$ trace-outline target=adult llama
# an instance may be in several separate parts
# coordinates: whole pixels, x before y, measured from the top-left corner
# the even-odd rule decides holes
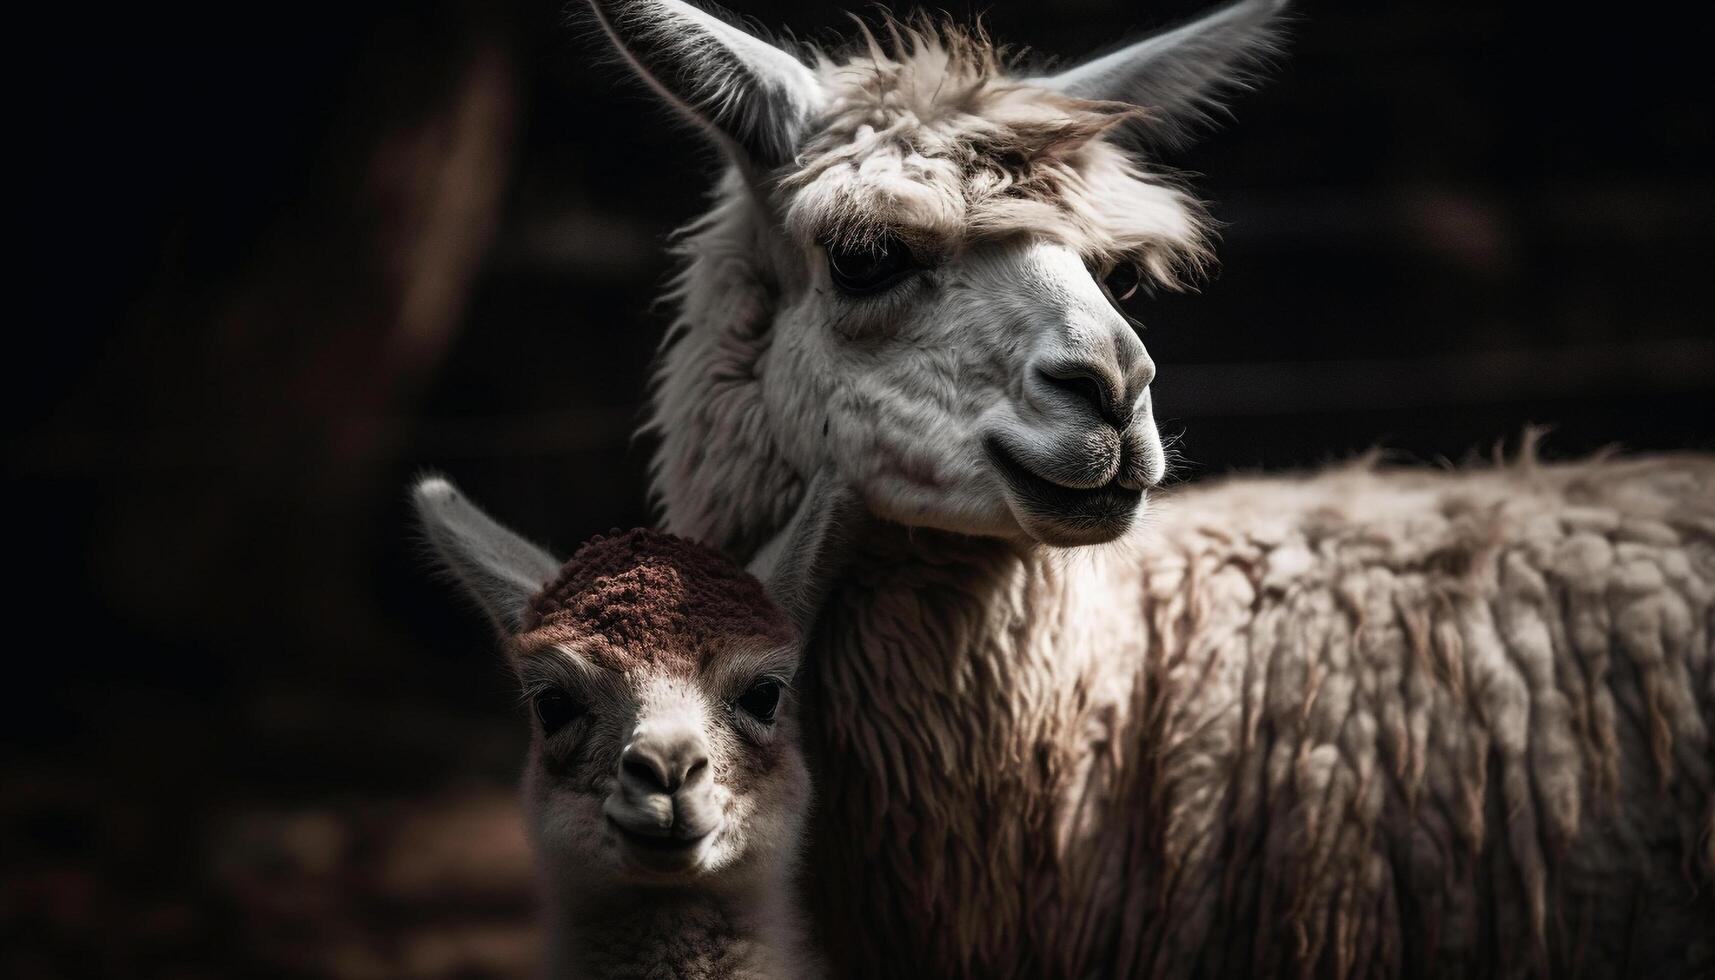
[[[1135,287],[1174,288],[1209,257],[1198,202],[1153,164],[1273,47],[1278,4],[1251,0],[1060,71],[1021,69],[979,33],[920,20],[887,24],[839,50],[777,44],[675,0],[595,0],[595,15],[633,70],[726,154],[712,208],[685,228],[650,424],[659,439],[653,485],[667,528],[748,558],[773,553],[830,576],[803,677],[819,798],[808,878],[830,967],[855,977],[1688,976],[1715,970],[1715,654],[1715,459],[1689,456],[1505,465],[1454,473],[1353,466],[1298,478],[1232,479],[1150,496],[1166,470],[1149,391],[1156,368],[1116,300]],[[826,523],[825,553],[793,554],[776,541],[789,522]]]

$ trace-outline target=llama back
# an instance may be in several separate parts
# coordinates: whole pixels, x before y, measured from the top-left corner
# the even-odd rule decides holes
[[[1129,742],[1154,753],[1115,802],[1134,829],[1130,848],[1149,857],[1133,886],[1157,893],[1160,911],[1133,941],[1116,940],[1119,973],[1247,975],[1310,968],[1328,976],[1557,973],[1692,975],[1715,964],[1707,923],[1715,921],[1715,747],[1709,734],[1715,722],[1715,459],[1690,456],[1548,465],[1527,462],[1476,472],[1381,471],[1364,464],[1301,479],[1236,478],[1185,491],[1163,506],[1156,529],[1140,536],[1149,645]]]

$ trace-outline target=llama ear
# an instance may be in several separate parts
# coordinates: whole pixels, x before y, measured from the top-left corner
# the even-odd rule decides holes
[[[561,567],[549,554],[487,516],[444,478],[432,476],[421,479],[413,488],[413,500],[422,528],[441,566],[472,596],[498,628],[508,636],[519,631],[529,600]]]
[[[591,0],[591,5],[604,30],[637,73],[664,98],[745,160],[766,170],[790,159],[806,122],[820,103],[820,88],[812,71],[790,53],[681,0]]]
[[[776,604],[780,606],[802,637],[808,637],[834,579],[843,568],[847,544],[867,515],[857,491],[836,481],[829,466],[813,477],[789,523],[755,554],[748,569],[760,581]]]
[[[1152,138],[1167,143],[1182,142],[1221,108],[1218,100],[1224,90],[1245,87],[1254,79],[1249,69],[1279,50],[1281,16],[1287,0],[1242,0],[1191,22],[1156,34],[1056,74],[1032,79],[1031,83],[1083,99],[1117,101],[1139,106],[1151,112],[1141,128]]]

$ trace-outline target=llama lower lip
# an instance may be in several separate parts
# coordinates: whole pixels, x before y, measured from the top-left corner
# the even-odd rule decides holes
[[[674,876],[693,872],[699,865],[707,835],[690,838],[674,836],[658,836],[630,831],[609,816],[608,821],[610,828],[618,839],[626,862],[634,869],[648,874]]]
[[[1072,520],[1085,524],[1106,525],[1129,523],[1142,500],[1145,491],[1122,486],[1117,479],[1099,487],[1087,489],[1064,487],[1036,474],[1015,459],[998,437],[985,438],[984,447],[991,462],[1001,475],[1017,504],[1035,516],[1049,519]]]
[[[609,825],[627,844],[646,850],[670,854],[687,852],[696,848],[705,839],[706,835],[689,838],[669,835],[651,835],[630,830],[611,817],[607,817]]]

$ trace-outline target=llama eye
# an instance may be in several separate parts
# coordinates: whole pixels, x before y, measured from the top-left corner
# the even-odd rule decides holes
[[[827,246],[830,277],[838,288],[851,295],[866,295],[880,292],[896,284],[918,268],[916,261],[904,243],[892,236],[885,236],[875,241],[848,247],[831,245]]]
[[[752,685],[737,701],[737,706],[761,722],[772,723],[781,698],[782,686],[778,681],[771,678],[762,678]]]
[[[563,692],[549,691],[538,695],[532,701],[533,709],[545,735],[551,735],[584,714],[585,707]]]
[[[1138,266],[1130,262],[1121,262],[1110,270],[1101,280],[1104,290],[1117,302],[1129,299],[1136,293],[1142,282],[1141,274]]]

